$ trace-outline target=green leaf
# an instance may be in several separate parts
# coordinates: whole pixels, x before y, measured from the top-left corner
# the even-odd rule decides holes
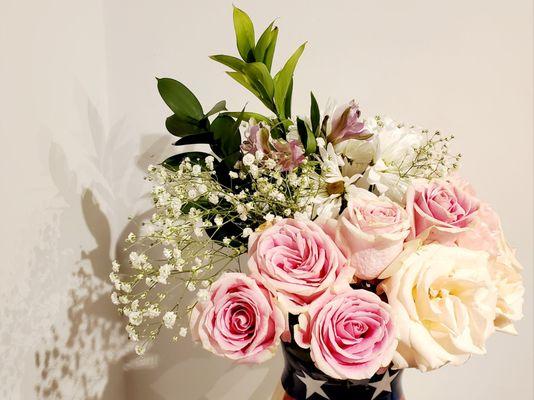
[[[263,62],[267,67],[268,70],[271,71],[272,64],[278,36],[278,32],[279,32],[277,27],[275,27],[271,35],[271,40],[269,45],[266,51]]]
[[[274,94],[276,108],[279,114],[284,118],[286,117],[285,112],[285,106],[286,98],[297,63],[304,50],[306,43],[303,43],[288,60],[284,66],[276,75],[274,79],[275,89],[275,96]]]
[[[270,101],[274,94],[274,83],[272,78],[264,63],[257,62],[246,64],[245,68],[245,72],[247,76],[252,83],[257,89],[261,93],[263,93],[265,99]]]
[[[173,144],[176,146],[179,146],[197,144],[209,144],[213,143],[214,139],[214,136],[212,132],[206,132],[198,134],[190,135],[181,138]]]
[[[284,114],[287,119],[291,118],[292,99],[293,87],[293,80],[292,78],[286,95],[286,97],[284,103]]]
[[[224,100],[220,101],[212,107],[212,109],[205,114],[203,118],[207,118],[217,113],[219,113],[227,110],[226,106],[226,102],[227,101]]]
[[[214,55],[209,58],[220,63],[236,71],[242,72],[243,71],[246,64],[245,62],[235,57],[227,55]]]
[[[185,158],[189,158],[192,162],[197,163],[204,165],[205,163],[205,158],[211,155],[207,153],[201,152],[185,152],[187,153],[182,153],[174,155],[168,158],[162,162],[162,165],[168,169],[172,170],[176,170],[180,164]]]
[[[268,48],[270,44],[273,33],[274,20],[265,30],[258,40],[254,50],[254,57],[257,62],[264,62],[266,53]]]
[[[240,72],[227,72],[227,74],[247,89],[255,95],[256,97],[261,98],[260,93],[255,89],[247,76]]]
[[[255,37],[253,24],[249,16],[245,12],[234,6],[233,17],[238,50],[243,60],[247,62],[254,61],[254,57]]]
[[[219,115],[212,123],[210,128],[213,133],[215,141],[219,143],[219,147],[223,156],[225,157],[234,153],[240,149],[241,139],[240,133],[238,127],[236,128],[236,121],[231,117],[227,115]]]
[[[184,118],[182,119],[190,118],[194,120],[198,120],[202,119],[204,114],[200,103],[193,93],[183,84],[171,78],[158,79],[158,91],[165,102],[174,113]]]
[[[312,131],[316,134],[318,131],[320,120],[320,112],[318,104],[313,92],[311,92],[311,107],[310,114],[312,127]]]
[[[317,144],[315,136],[303,120],[297,117],[297,129],[303,145],[305,149],[306,154],[310,154],[315,153],[317,148]]]
[[[268,123],[272,121],[267,117],[258,113],[250,112],[225,112],[221,114],[223,115],[227,115],[236,118],[238,118],[242,115],[243,120],[249,120],[253,118],[257,121],[262,121]]]
[[[168,131],[172,134],[176,136],[184,136],[196,134],[203,133],[207,131],[206,127],[203,123],[199,122],[193,122],[193,123],[179,115],[175,114],[166,119],[165,125]]]

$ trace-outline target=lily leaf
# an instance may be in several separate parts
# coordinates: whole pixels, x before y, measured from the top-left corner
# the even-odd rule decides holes
[[[198,134],[185,136],[181,138],[174,143],[175,146],[179,146],[197,144],[209,144],[213,143],[214,139],[213,133],[211,132],[206,132]]]
[[[303,120],[297,117],[297,129],[303,145],[305,149],[305,154],[311,154],[315,153],[317,148],[317,144],[315,136],[313,132],[309,128]]]
[[[162,78],[158,80],[158,91],[165,102],[174,113],[185,119],[189,118],[197,121],[203,118],[204,114],[200,103],[194,94],[183,84],[171,78]]]
[[[201,152],[185,152],[187,153],[182,153],[174,155],[168,158],[162,162],[162,165],[168,169],[172,170],[176,170],[182,161],[186,158],[188,158],[195,163],[198,163],[204,165],[205,163],[205,158],[212,154]]]
[[[254,57],[257,62],[264,62],[266,53],[270,45],[273,33],[274,20],[265,30],[258,40],[254,50]]]
[[[305,47],[306,43],[303,43],[288,60],[284,66],[276,75],[274,79],[275,89],[275,104],[279,114],[284,118],[286,117],[285,112],[285,107],[286,97],[292,81],[294,72],[299,59],[303,52]]]
[[[320,120],[320,112],[318,104],[313,92],[311,92],[311,106],[310,115],[312,127],[312,131],[316,134],[317,134],[319,126]]]
[[[232,56],[226,55],[214,55],[209,58],[220,63],[236,71],[242,72],[243,71],[246,64],[246,63],[238,58]]]
[[[238,117],[242,116],[243,120],[249,120],[253,118],[257,121],[262,121],[268,123],[272,121],[267,117],[258,113],[250,112],[225,112],[221,114],[224,115],[228,115],[235,118],[240,118]]]
[[[255,95],[256,97],[261,98],[260,94],[253,86],[248,77],[244,74],[240,72],[227,72],[227,74],[247,89]]]
[[[238,128],[238,124],[236,128],[236,121],[231,117],[227,115],[219,115],[212,123],[210,128],[213,133],[214,140],[217,142],[220,149],[221,156],[226,157],[240,150],[241,138],[240,133]]]
[[[246,74],[253,84],[255,83],[259,83],[259,85],[254,85],[258,88],[260,92],[264,92],[266,99],[272,99],[274,92],[274,83],[272,78],[267,68],[264,63],[258,62],[254,62],[252,63],[246,64],[245,69]]]
[[[251,62],[254,61],[254,57],[255,37],[253,24],[249,16],[245,12],[234,6],[233,17],[238,50],[243,60],[247,62]]]
[[[227,101],[223,100],[221,101],[220,101],[212,107],[212,109],[205,114],[203,118],[207,118],[213,115],[227,110],[226,106],[226,102]]]
[[[175,114],[166,119],[165,125],[168,131],[172,134],[176,136],[184,136],[197,134],[204,133],[208,131],[204,121],[200,122],[191,122],[179,115]]]
[[[279,31],[277,27],[275,27],[272,32],[271,36],[271,40],[269,45],[266,51],[263,61],[270,73],[271,69],[275,50]]]

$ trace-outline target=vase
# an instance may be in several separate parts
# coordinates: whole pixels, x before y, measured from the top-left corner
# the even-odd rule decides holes
[[[281,386],[275,400],[405,400],[401,387],[402,371],[389,369],[380,374],[376,374],[369,379],[361,380],[339,380],[330,377],[316,368],[310,356],[309,351],[302,349],[293,342],[282,345],[285,362],[281,380]]]

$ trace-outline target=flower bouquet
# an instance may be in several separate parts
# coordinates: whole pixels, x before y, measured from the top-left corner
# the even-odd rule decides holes
[[[234,23],[239,56],[215,55],[210,58],[230,68],[228,75],[258,98],[270,112],[228,111],[223,100],[206,112],[189,88],[170,78],[157,79],[158,90],[173,114],[165,120],[168,131],[177,137],[175,145],[179,153],[148,169],[148,179],[152,184],[153,215],[128,237],[129,263],[114,262],[110,278],[115,287],[111,300],[128,320],[126,330],[141,355],[162,330],[172,330],[173,341],[189,335],[208,351],[238,362],[259,363],[270,359],[281,344],[287,361],[281,382],[287,399],[401,399],[400,370],[412,367],[427,371],[449,364],[460,365],[473,354],[485,354],[485,342],[496,330],[515,334],[514,323],[522,317],[523,287],[519,264],[504,237],[498,216],[455,171],[461,155],[450,154],[451,137],[380,116],[363,118],[355,101],[321,110],[312,92],[309,116],[293,116],[291,104],[295,69],[306,44],[301,45],[273,77],[271,71],[279,31],[272,22],[256,41],[252,22],[245,12],[234,7]]]

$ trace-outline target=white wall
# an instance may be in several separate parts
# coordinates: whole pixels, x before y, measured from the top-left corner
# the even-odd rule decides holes
[[[179,344],[160,343],[142,362],[129,354],[107,294],[107,267],[130,214],[146,210],[142,167],[159,160],[170,139],[164,132],[163,121],[168,112],[155,90],[155,76],[173,76],[190,86],[206,106],[224,98],[234,110],[258,104],[223,74],[223,67],[207,59],[208,54],[234,52],[230,1],[135,0],[95,1],[68,0],[0,1],[0,129],[3,147],[1,162],[3,220],[1,226],[0,354],[4,368],[0,369],[0,399],[46,398],[155,400],[178,399],[196,400],[267,399],[280,374],[281,359],[254,368],[238,367],[210,355],[186,341]],[[489,341],[487,357],[476,357],[461,368],[450,367],[425,375],[409,371],[404,384],[409,400],[531,398],[532,394],[532,248],[533,20],[531,0],[415,1],[258,1],[240,0],[236,4],[248,11],[262,27],[278,16],[280,31],[278,56],[287,57],[302,41],[310,41],[298,69],[294,101],[296,110],[306,112],[311,88],[323,105],[329,97],[342,102],[356,97],[365,113],[386,113],[398,119],[456,134],[457,147],[464,155],[462,173],[474,183],[481,197],[493,204],[502,217],[509,240],[519,249],[528,290],[524,321],[519,324],[519,337],[497,335]]]

